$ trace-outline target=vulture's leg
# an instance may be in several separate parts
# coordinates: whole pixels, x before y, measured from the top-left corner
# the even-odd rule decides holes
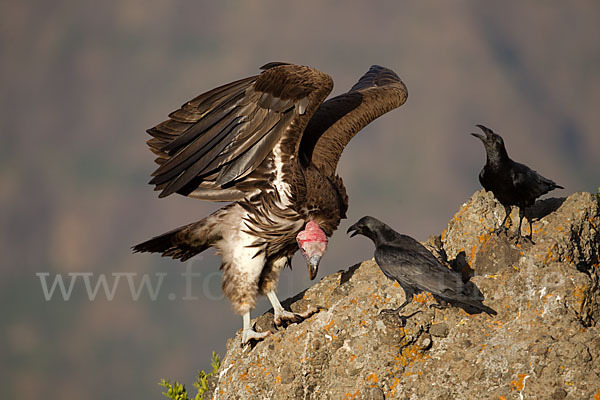
[[[250,313],[249,311],[243,314],[243,320],[242,344],[247,343],[251,339],[257,340],[261,340],[270,335],[272,333],[269,331],[259,333],[252,329],[250,322]]]
[[[266,265],[261,274],[261,277],[259,283],[259,292],[267,296],[273,307],[274,313],[274,322],[276,326],[280,326],[285,322],[293,323],[298,322],[309,317],[319,311],[316,307],[310,306],[304,313],[295,313],[285,310],[279,301],[276,294],[276,289],[279,277],[279,274],[284,267],[290,263],[290,259],[287,257],[283,257],[268,265]]]
[[[279,301],[275,292],[271,291],[266,294],[273,307],[274,313],[274,322],[276,326],[280,326],[284,321],[295,322],[299,322],[302,318],[298,315],[289,311],[285,310]]]
[[[280,326],[286,321],[291,323],[298,322],[307,318],[319,311],[319,309],[311,305],[305,312],[301,313],[295,313],[286,311],[280,303],[274,291],[271,291],[266,294],[272,305],[274,310],[274,322],[276,326]]]

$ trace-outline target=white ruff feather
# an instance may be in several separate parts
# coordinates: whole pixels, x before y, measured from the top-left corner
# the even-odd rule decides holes
[[[273,150],[275,171],[275,178],[273,184],[276,189],[279,193],[282,200],[282,208],[289,207],[292,203],[290,197],[290,189],[289,184],[285,183],[283,179],[283,163],[282,159],[281,142],[275,146]]]

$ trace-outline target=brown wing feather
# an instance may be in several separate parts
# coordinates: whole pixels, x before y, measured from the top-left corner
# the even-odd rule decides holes
[[[256,180],[267,179],[263,172],[252,178],[256,185],[244,184],[244,180],[262,164],[278,143],[282,144],[282,151],[292,158],[297,152],[302,133],[311,116],[332,89],[333,83],[328,75],[308,67],[282,63],[271,63],[263,66],[264,71],[259,75],[236,81],[212,90],[197,97],[169,115],[169,119],[147,131],[154,137],[147,142],[150,148],[157,156],[156,161],[159,165],[150,183],[156,185],[156,189],[162,191],[159,197],[164,197],[175,192],[193,197],[214,200],[237,200],[243,198],[246,192],[264,183]]]
[[[321,105],[311,119],[304,133],[300,150],[301,159],[306,164],[312,161],[326,176],[333,176],[342,153],[344,149],[353,136],[368,124],[380,116],[404,104],[407,98],[407,91],[406,87],[397,75],[391,70],[374,64],[348,92],[328,100]]]

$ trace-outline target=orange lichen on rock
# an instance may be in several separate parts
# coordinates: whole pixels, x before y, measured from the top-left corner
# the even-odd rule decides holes
[[[334,325],[335,323],[336,322],[332,319],[329,323],[324,326],[323,327],[324,330],[329,331]]]
[[[423,359],[424,355],[418,345],[411,345],[403,348],[401,353],[399,357],[399,361],[401,365],[406,367],[411,365],[415,362]]]
[[[369,375],[366,377],[366,381],[369,382],[375,383],[379,382],[379,380],[376,372],[373,372],[373,373]]]
[[[422,292],[413,296],[413,301],[417,303],[422,303],[424,304],[435,300],[431,294],[432,293],[426,292]]]
[[[345,393],[344,398],[347,399],[353,399],[358,398],[361,392],[360,393],[360,389],[353,393],[354,394],[348,393],[350,392]]]
[[[528,374],[518,374],[516,380],[511,381],[510,385],[511,389],[515,389],[520,392],[522,389],[523,391],[524,384],[524,380],[527,375]]]

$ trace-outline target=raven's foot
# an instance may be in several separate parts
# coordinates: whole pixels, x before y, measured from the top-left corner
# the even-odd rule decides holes
[[[409,315],[400,315],[399,312],[402,307],[398,307],[400,308],[392,309],[385,309],[381,310],[379,314],[384,314],[388,315],[393,314],[397,314],[397,315],[400,320],[400,326],[403,327],[405,326],[409,318],[410,318],[420,312],[422,311],[418,310]]]
[[[516,246],[517,245],[525,243],[523,244],[535,244],[532,239],[532,236],[528,235],[527,236],[523,236],[519,233],[518,232],[508,237],[512,240],[514,240]]]
[[[398,312],[404,308],[406,306],[411,303],[413,295],[411,293],[410,295],[406,295],[406,299],[404,303],[403,303],[398,307],[394,309],[384,309],[380,311],[380,314],[393,314]]]
[[[493,233],[497,235],[504,235],[509,236],[509,228],[504,225],[494,230]]]
[[[271,334],[271,332],[270,331],[262,332],[256,332],[255,330],[251,329],[244,329],[242,333],[242,344],[247,344],[250,340],[254,340],[259,341],[265,338]]]
[[[382,314],[388,314],[386,315],[398,313],[403,307],[399,307],[395,309],[383,309],[379,312],[380,316]]]
[[[446,303],[441,303],[443,304],[438,303],[434,303],[429,305],[430,308],[441,309],[445,309],[451,307],[450,304]]]
[[[532,239],[532,236],[529,235],[525,236],[517,235],[515,242],[517,244],[524,242],[527,244],[535,244]]]
[[[429,305],[430,310],[431,308],[440,309],[445,309],[451,307],[451,304],[445,299],[439,296],[434,295],[434,299],[437,302]]]

